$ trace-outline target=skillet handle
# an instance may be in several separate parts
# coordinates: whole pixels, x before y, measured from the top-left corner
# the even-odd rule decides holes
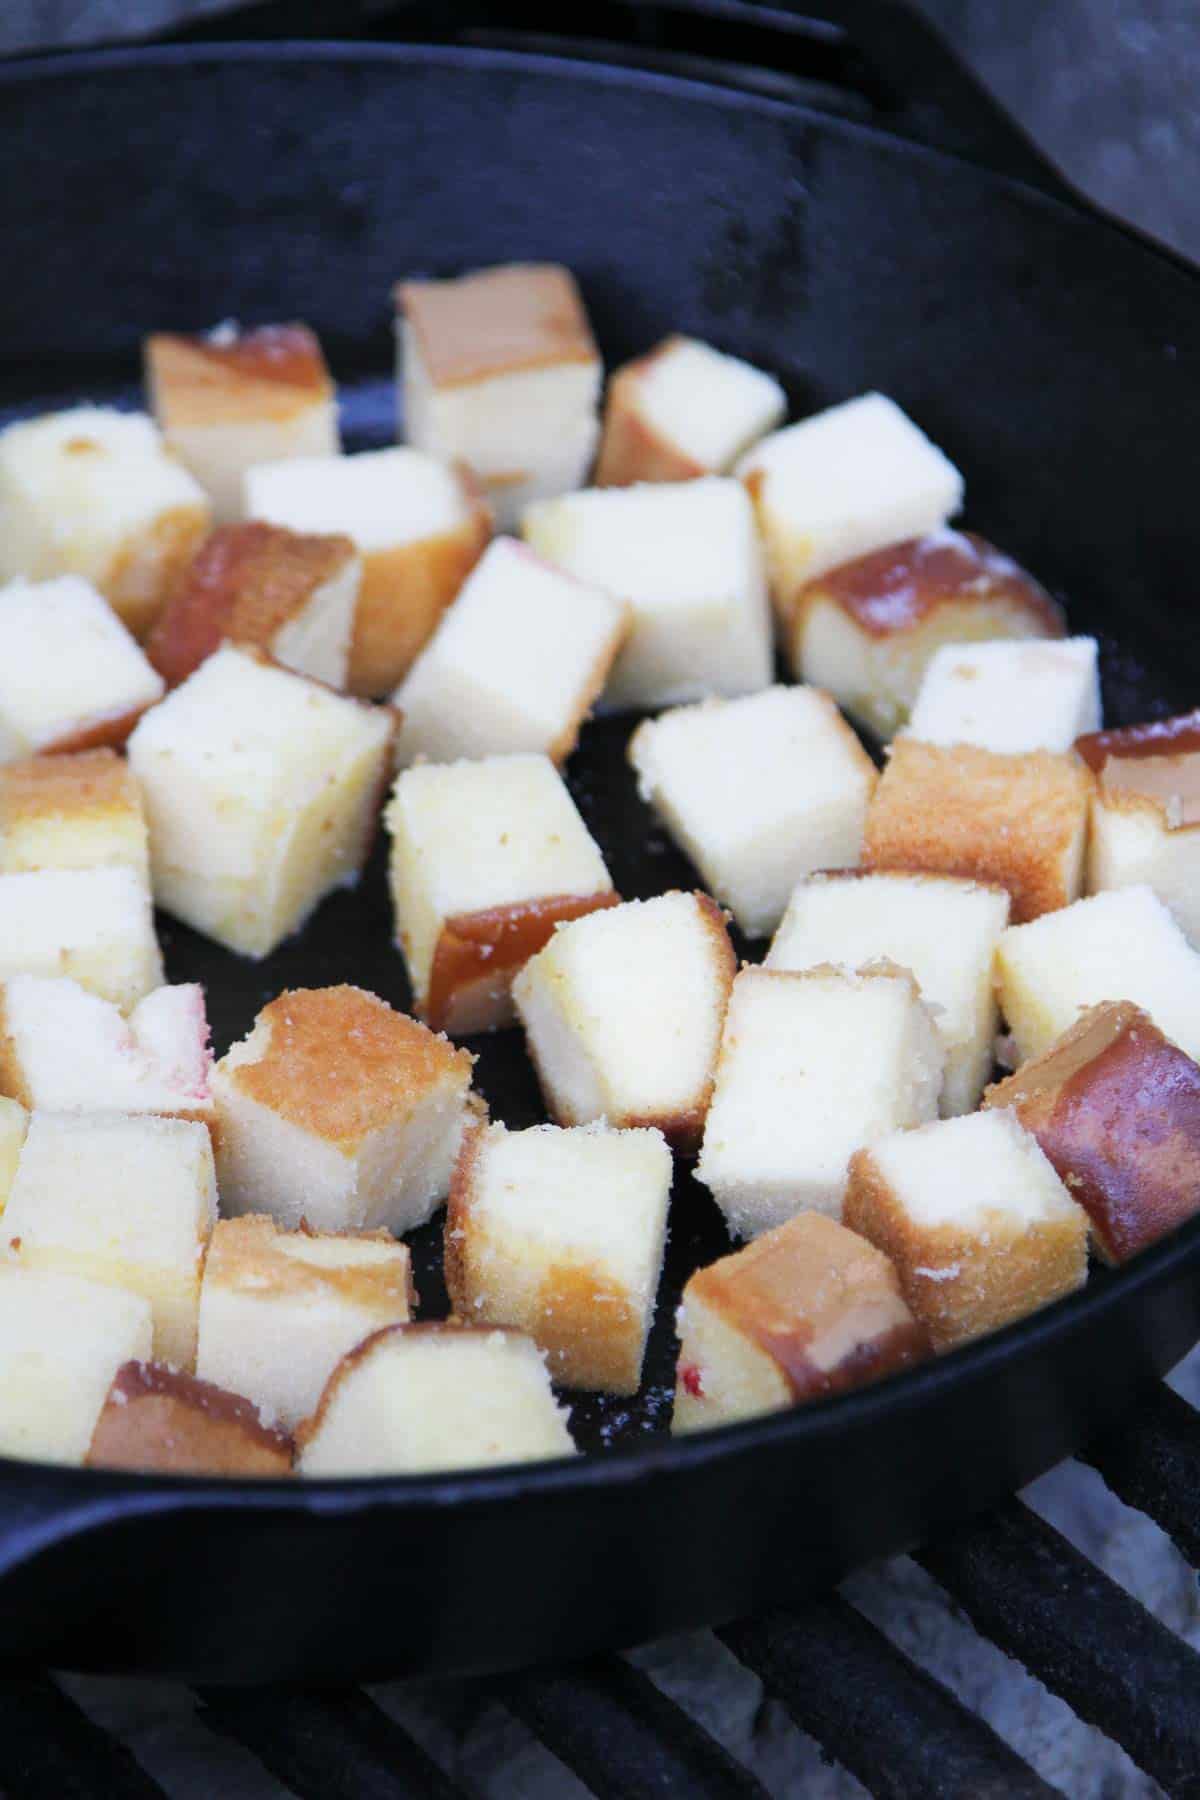
[[[256,0],[253,4],[175,34],[188,40],[297,37],[435,42],[532,51],[688,75],[863,119],[903,137],[968,158],[1078,205],[1079,197],[1046,157],[919,12],[900,0],[589,0],[556,9],[549,29],[544,0],[309,0]]]

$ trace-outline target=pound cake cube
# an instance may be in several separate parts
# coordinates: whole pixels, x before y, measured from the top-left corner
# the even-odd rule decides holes
[[[130,764],[141,785],[149,823],[154,897],[168,912],[231,949],[252,957],[263,957],[300,927],[326,894],[357,881],[370,844],[388,771],[394,724],[392,713],[334,693],[241,647],[225,644],[141,723],[129,743]]]
[[[896,1134],[858,1151],[852,1159],[843,1213],[845,1223],[878,1247],[894,1264],[908,1308],[926,1326],[935,1349],[941,1352],[1003,1326],[1083,1286],[1087,1273],[1088,1221],[1034,1138],[1011,1111],[994,1109]]]
[[[693,1274],[685,1286],[676,1322],[680,1341],[672,1430],[682,1434],[842,1393],[913,1365],[929,1354],[928,1336],[903,1300],[897,1275],[887,1258],[864,1239],[821,1213],[803,1212],[734,1253]]]
[[[1082,900],[1052,916],[1006,930],[998,943],[996,968],[1000,1002],[1021,1062],[1043,1054],[1087,1009],[1106,1001],[1125,1000],[1144,1009],[1161,1031],[1191,1057],[1200,1058],[1200,959],[1169,911],[1148,886],[1113,890]]]
[[[896,739],[867,813],[861,861],[865,869],[948,874],[1004,887],[1011,895],[1013,920],[1024,922],[1066,906],[1081,895],[1092,777],[1077,757],[1041,751],[1011,756],[969,745],[935,746],[907,736]]]
[[[21,1149],[28,1129],[29,1115],[25,1107],[14,1098],[0,1097],[0,1215],[2,1215],[15,1176]]]
[[[994,640],[1058,638],[1064,633],[1063,613],[1043,587],[1012,559],[977,535],[944,528],[854,558],[803,584],[793,600],[784,643],[797,676],[829,691],[856,722],[885,741],[907,722],[927,666],[941,646]]]
[[[0,581],[23,576],[39,582],[70,574],[92,583],[135,637],[144,637],[209,525],[210,507],[203,489],[167,450],[153,421],[144,414],[83,406],[14,424],[0,432]]]
[[[1011,1108],[1025,1128],[1033,1134],[1071,1194],[1088,1213],[1095,1244],[1107,1263],[1122,1263],[1200,1210],[1200,1067],[1162,1034],[1147,1013],[1127,1002],[1107,1002],[1089,1009],[1045,1052],[988,1090],[984,1103],[987,1108]]]
[[[365,697],[385,697],[401,680],[487,545],[493,520],[470,471],[409,448],[387,448],[348,456],[304,457],[261,465],[249,471],[245,480],[247,516],[300,532],[346,535],[362,556],[362,571],[346,682],[351,692]]]
[[[739,463],[737,471],[753,498],[766,547],[773,596],[781,624],[788,626],[800,591],[822,573],[888,545],[935,531],[962,507],[963,481],[957,469],[889,397],[870,392],[764,437]]]
[[[547,1460],[575,1453],[565,1410],[556,1403],[543,1357],[531,1339],[517,1332],[447,1323],[400,1326],[377,1333],[346,1356],[330,1378],[316,1413],[298,1432],[298,1473],[308,1478],[432,1472]]]
[[[1096,639],[1081,637],[1057,641],[1018,641],[943,645],[932,657],[919,690],[908,728],[911,736],[935,745],[971,744],[1006,755],[1041,750],[1060,752],[1070,751],[1077,737],[1100,726],[1101,710]]]
[[[643,356],[619,368],[610,379],[595,478],[596,486],[622,486],[641,481],[668,482],[727,472],[748,448],[779,425],[786,413],[786,396],[779,382],[762,370],[693,338],[674,333]]]
[[[137,873],[126,866],[79,869],[52,869],[0,875],[0,982],[21,974],[67,977],[126,1012],[164,980],[149,892]]]
[[[163,697],[164,683],[124,626],[91,583],[73,574],[37,582],[15,579],[0,588],[0,765],[41,752],[65,752],[123,743],[142,714]]]
[[[513,981],[513,996],[549,1112],[564,1126],[605,1120],[614,1127],[657,1127],[675,1148],[689,1152],[697,1147],[708,1108],[727,1001],[737,965],[721,910],[705,894],[672,892],[644,901],[631,901],[562,925]]]
[[[294,1448],[289,1435],[263,1423],[257,1408],[244,1397],[159,1363],[129,1361],[118,1370],[94,1430],[85,1461],[88,1467],[130,1470],[138,1472],[230,1477],[285,1477],[291,1474]]]
[[[392,838],[390,880],[398,942],[403,952],[418,1014],[434,1029],[459,1034],[491,1030],[513,1022],[511,980],[528,959],[546,944],[557,923],[619,902],[603,860],[554,765],[544,755],[516,754],[441,765],[417,765],[398,776],[384,819]]]
[[[43,870],[123,866],[131,868],[149,885],[148,833],[140,792],[126,762],[110,748],[38,757],[0,767],[0,875]]]
[[[711,1190],[734,1236],[753,1237],[808,1209],[839,1217],[850,1157],[861,1145],[937,1117],[945,1056],[932,1018],[908,972],[878,963],[856,975],[827,966],[799,973],[745,967],[733,984],[696,1177]]]
[[[945,1052],[945,1073],[940,1105],[943,1116],[974,1111],[991,1071],[999,1015],[992,977],[996,946],[1010,914],[1006,890],[953,877],[885,872],[841,871],[814,875],[797,886],[766,958],[766,968],[801,971],[827,962],[854,970],[882,959],[910,971],[932,1012]]]
[[[796,882],[816,869],[858,865],[864,824],[877,777],[874,765],[828,695],[811,688],[777,686],[737,701],[714,701],[674,710],[641,724],[630,741],[628,755],[637,774],[639,790],[701,874],[705,884],[751,938],[769,935],[777,926]]]
[[[577,285],[567,268],[553,264],[511,264],[474,272],[453,280],[403,282],[396,287],[399,388],[406,440],[421,450],[464,462],[477,473],[502,529],[514,529],[529,501],[574,490],[585,481],[596,449],[602,365]]]
[[[32,1116],[0,1228],[0,1250],[29,1268],[51,1270],[142,1295],[151,1304],[155,1358],[189,1370],[194,1365],[201,1276],[206,1248],[216,1219],[217,1191],[210,1136],[201,1124],[177,1119],[106,1114],[73,1115],[36,1112]]]
[[[735,696],[765,689],[772,675],[771,631],[763,561],[751,506],[739,483],[728,479],[709,477],[692,481],[582,491],[530,506],[524,517],[523,536],[536,552],[580,580],[602,587],[630,604],[630,631],[604,691],[605,707],[647,709],[716,695]]]
[[[356,608],[362,577],[362,559],[348,536],[303,534],[257,520],[220,527],[205,541],[165,607],[147,643],[148,658],[170,686],[177,686],[226,640],[259,648],[282,666],[338,689],[345,688]]]
[[[43,1270],[35,1270],[0,1257],[0,1366],[5,1372],[0,1387],[0,1455],[26,1460],[78,1465],[84,1463],[96,1425],[119,1368],[131,1359],[149,1359],[153,1334],[150,1305],[141,1295]]]
[[[415,1302],[409,1250],[385,1232],[320,1234],[307,1230],[284,1232],[267,1216],[219,1220],[213,1235],[202,1284],[196,1372],[201,1378],[242,1393],[259,1408],[266,1421],[290,1429],[314,1410],[329,1376],[344,1355],[381,1328],[408,1320]]]
[[[600,1124],[566,1129],[547,1124],[516,1132],[496,1123],[478,1125],[464,1144],[452,1185],[445,1230],[445,1279],[455,1315],[468,1323],[514,1327],[527,1332],[546,1356],[552,1379],[568,1387],[624,1394],[637,1392],[662,1267],[673,1166],[663,1134],[653,1130],[612,1130]]]
[[[208,494],[217,520],[230,521],[241,517],[243,474],[254,465],[297,457],[335,455],[340,450],[336,391],[315,333],[303,324],[268,325],[244,330],[227,321],[205,335],[154,334],[145,341],[145,375],[152,408],[168,446]]]
[[[214,1116],[210,1085],[211,1055],[203,989],[196,983],[157,987],[141,999],[125,1019],[116,1005],[88,991],[70,978],[21,975],[0,985],[0,1092],[11,1094],[28,1107],[57,1112],[97,1112],[146,1113],[198,1120],[211,1126]]]
[[[500,537],[491,544],[393,696],[402,718],[397,738],[397,760],[404,766],[420,757],[439,762],[519,751],[542,752],[561,765],[576,745],[581,727],[606,681],[628,629],[628,608],[622,601],[553,567],[516,540]]]
[[[293,1229],[303,1221],[320,1230],[386,1229],[402,1233],[423,1224],[446,1197],[470,1108],[473,1057],[365,990],[346,986],[286,991],[260,1011],[249,1037],[234,1045],[212,1072],[218,1121],[218,1175],[225,1212],[267,1214]]]
[[[1171,910],[1194,946],[1200,943],[1200,763],[1200,711],[1157,722],[1081,736],[1076,748],[1098,779],[1092,805],[1087,876],[1088,893],[1141,884],[1149,885]]]

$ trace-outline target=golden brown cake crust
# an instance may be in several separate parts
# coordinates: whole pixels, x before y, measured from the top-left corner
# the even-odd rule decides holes
[[[1200,824],[1200,708],[1190,713],[1156,722],[1088,734],[1076,740],[1075,748],[1099,780],[1098,804],[1119,811],[1150,811],[1170,830],[1188,829]]]
[[[864,1148],[851,1157],[843,1211],[844,1222],[891,1258],[909,1309],[925,1326],[935,1349],[941,1352],[996,1329],[1081,1286],[1086,1278],[1086,1232],[1081,1229],[1083,1214],[1044,1221],[1034,1229],[1010,1234],[1003,1217],[994,1217],[986,1239],[953,1224],[916,1227],[869,1150]]]
[[[598,487],[629,485],[637,481],[672,482],[697,478],[709,472],[708,467],[652,428],[640,407],[641,383],[651,366],[687,340],[674,333],[646,354],[618,369],[609,379],[602,437],[593,482]]]
[[[183,682],[225,639],[269,649],[276,632],[307,604],[315,590],[338,574],[356,554],[352,540],[345,536],[300,534],[260,520],[218,527],[203,544],[169,600],[147,642],[147,657],[171,687]]]
[[[435,389],[463,385],[501,374],[563,364],[598,361],[598,353],[575,279],[567,269],[557,264],[511,264],[443,281],[416,281],[397,284],[394,295],[416,338],[425,369]]]
[[[1122,1262],[1200,1211],[1200,1067],[1161,1032],[1145,1012],[1128,1002],[1107,1002],[1090,1009],[1044,1053],[986,1092],[984,1107],[1011,1107],[1039,1144],[1075,1200],[1088,1212],[1097,1246],[1108,1262]]]
[[[32,1108],[32,1096],[23,1075],[22,1066],[14,1041],[8,1029],[5,988],[0,983],[0,1095],[15,1099],[28,1109]]]
[[[160,423],[169,434],[171,428],[235,423],[247,420],[286,420],[320,400],[331,399],[334,389],[318,340],[307,325],[294,323],[266,326],[227,335],[189,336],[165,333],[152,335],[146,342],[147,371]]]
[[[111,810],[141,814],[138,788],[126,762],[109,747],[78,752],[42,755],[0,767],[0,833],[29,821]]]
[[[1011,756],[968,745],[933,746],[912,738],[897,738],[866,815],[862,869],[950,874],[1005,887],[1013,898],[1013,923],[1024,922],[1067,905],[1077,897],[1064,876],[1071,847],[1082,842],[1093,779],[1079,758],[1043,751]]]
[[[798,1402],[845,1391],[915,1364],[930,1353],[927,1330],[911,1314],[901,1294],[899,1277],[886,1256],[871,1244],[826,1216],[807,1211],[694,1275],[685,1288],[684,1305],[695,1298],[764,1352],[777,1366]],[[820,1353],[823,1337],[836,1335],[838,1355],[827,1367]]]
[[[463,488],[465,512],[461,523],[451,530],[390,549],[366,553],[354,627],[348,677],[349,691],[363,697],[383,697],[395,689],[433,632],[442,615],[485,550],[492,536],[493,516],[476,478],[460,463],[456,467]]]
[[[204,1278],[234,1291],[243,1290],[252,1297],[299,1299],[333,1296],[385,1314],[403,1304],[410,1314],[417,1302],[408,1248],[384,1230],[315,1232],[302,1223],[298,1233],[284,1232],[269,1214],[247,1214],[218,1220],[210,1241]],[[298,1237],[354,1243],[373,1242],[384,1244],[398,1254],[376,1261],[330,1265],[314,1263],[288,1254],[286,1244]]]
[[[352,985],[285,991],[258,1013],[256,1029],[266,1028],[267,1042],[258,1060],[239,1063],[224,1072],[243,1094],[297,1127],[330,1142],[351,1145],[402,1116],[424,1092],[451,1077],[469,1078],[474,1058],[419,1022],[395,1010],[376,996]]]
[[[99,586],[118,616],[136,638],[144,640],[209,528],[209,507],[197,501],[196,505],[173,508],[161,514],[150,529],[133,534],[113,561]],[[62,747],[79,748],[83,744],[70,744]],[[124,741],[117,738],[96,741]]]
[[[85,1464],[91,1467],[231,1477],[282,1477],[292,1473],[293,1443],[287,1433],[266,1426],[251,1401],[196,1377],[158,1364],[127,1362],[118,1371],[94,1431]]]
[[[1060,637],[1066,632],[1063,611],[1039,583],[1010,558],[978,535],[947,530],[899,542],[831,569],[801,589],[795,603],[799,614],[820,599],[837,604],[863,630],[877,639],[910,630],[939,608],[949,603],[1006,601],[1028,613],[1030,627],[1037,635]]]
[[[620,903],[620,896],[612,889],[589,895],[550,896],[448,918],[443,923],[434,952],[427,991],[417,1010],[432,1029],[460,1034],[492,1029],[512,1019],[511,980],[521,967],[548,942],[557,924]]]

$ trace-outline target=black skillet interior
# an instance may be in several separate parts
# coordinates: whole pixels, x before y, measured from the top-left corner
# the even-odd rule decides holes
[[[1195,558],[1192,483],[1199,289],[1192,273],[1110,226],[958,161],[766,97],[498,52],[314,49],[118,55],[18,71],[0,86],[0,138],[10,179],[0,199],[9,274],[0,297],[0,407],[6,416],[87,397],[137,403],[137,347],[143,329],[303,316],[319,329],[341,382],[348,449],[392,441],[388,289],[396,277],[528,256],[557,257],[577,269],[610,364],[678,327],[777,370],[797,414],[874,385],[896,396],[967,473],[968,521],[1022,558],[1067,601],[1073,626],[1102,635],[1107,717],[1132,721],[1194,703],[1200,652],[1185,606]],[[5,1468],[0,1491],[0,1652],[92,1666],[160,1667],[235,1679],[485,1666],[640,1636],[744,1609],[894,1547],[1028,1479],[1116,1413],[1200,1332],[1196,1229],[1040,1318],[877,1392],[677,1447],[661,1438],[670,1410],[673,1306],[686,1273],[728,1246],[707,1194],[681,1173],[647,1381],[636,1401],[577,1399],[573,1419],[583,1447],[612,1452],[567,1471],[280,1492]],[[168,919],[161,921],[169,978],[204,980],[219,1052],[282,986],[354,980],[403,1007],[408,991],[391,936],[380,845],[360,888],[331,899],[301,935],[260,965],[238,961]],[[641,897],[695,879],[639,803],[623,756],[630,720],[592,723],[568,774],[622,894]],[[519,1125],[543,1116],[519,1036],[479,1040],[479,1083],[497,1115]],[[435,1221],[415,1245],[425,1315],[442,1307]]]

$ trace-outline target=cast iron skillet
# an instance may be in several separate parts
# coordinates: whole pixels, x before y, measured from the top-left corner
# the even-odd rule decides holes
[[[344,385],[348,442],[356,447],[391,437],[389,286],[398,276],[522,257],[558,257],[578,271],[610,361],[647,346],[670,327],[694,332],[781,372],[797,412],[876,386],[895,396],[968,473],[969,522],[1014,552],[1068,599],[1074,626],[1102,634],[1109,717],[1127,721],[1195,703],[1200,659],[1190,614],[1196,562],[1194,459],[1200,286],[1193,271],[1108,222],[1032,186],[786,97],[787,37],[779,36],[776,90],[478,47],[158,49],[12,67],[1,80],[0,401],[9,413],[92,395],[133,401],[142,330],[300,315],[320,329]],[[452,1477],[261,1485],[139,1478],[0,1463],[0,1657],[214,1680],[348,1680],[414,1671],[477,1670],[619,1644],[774,1604],[915,1541],[1020,1485],[1120,1416],[1200,1335],[1200,1221],[1086,1292],[967,1350],[858,1395],[678,1443],[662,1434],[669,1412],[672,1310],[686,1272],[727,1248],[712,1202],[682,1175],[646,1388],[636,1402],[582,1401],[575,1416],[588,1455],[569,1463]],[[238,961],[164,919],[169,977],[206,980],[218,1051],[281,986],[352,979],[406,1004],[377,855],[360,890],[328,902],[305,932],[262,965]],[[590,727],[570,780],[622,892],[632,898],[692,879],[638,803],[622,755],[628,720]],[[518,1036],[479,1043],[481,1087],[511,1124],[541,1116]],[[416,1245],[426,1311],[437,1311],[436,1224]]]

